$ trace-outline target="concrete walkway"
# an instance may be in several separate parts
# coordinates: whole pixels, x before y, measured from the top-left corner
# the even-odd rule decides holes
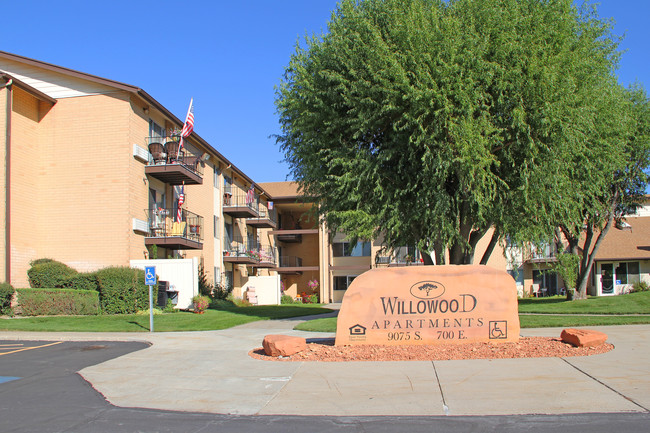
[[[553,414],[600,412],[650,412],[650,325],[592,327],[606,333],[616,348],[609,353],[587,357],[449,361],[361,362],[330,363],[322,362],[273,362],[256,360],[247,355],[250,350],[260,347],[264,335],[279,333],[313,338],[332,337],[332,334],[300,332],[292,329],[299,320],[259,321],[221,331],[159,333],[149,334],[117,333],[48,333],[0,332],[0,339],[59,340],[99,341],[103,340],[148,341],[152,346],[83,370],[79,373],[116,406],[230,414],[347,415],[472,415]],[[523,336],[559,336],[561,328],[522,329]]]

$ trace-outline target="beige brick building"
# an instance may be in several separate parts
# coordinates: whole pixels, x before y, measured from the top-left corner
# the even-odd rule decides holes
[[[0,183],[4,205],[0,210],[0,280],[8,281],[16,287],[28,287],[27,271],[31,260],[47,257],[61,261],[83,272],[116,265],[127,266],[133,260],[152,259],[198,258],[211,280],[232,285],[235,296],[244,296],[251,276],[279,276],[286,293],[294,297],[312,292],[307,283],[315,280],[320,301],[340,301],[351,280],[373,267],[420,265],[416,248],[406,247],[382,254],[380,240],[359,243],[353,248],[343,234],[331,233],[317,219],[310,203],[302,202],[295,182],[256,183],[195,132],[187,139],[182,153],[170,131],[184,123],[141,88],[0,51]],[[488,265],[511,272],[523,294],[536,283],[558,293],[562,281],[547,271],[554,259],[554,251],[523,252],[496,248]],[[619,236],[604,248],[608,255],[598,265],[597,277],[614,267],[622,275],[624,262],[627,280],[650,279],[648,247],[627,248],[621,261],[615,257]],[[186,198],[179,215],[178,200],[182,190]],[[477,251],[484,251],[490,234],[478,244]],[[593,279],[599,295],[604,293],[602,285]]]

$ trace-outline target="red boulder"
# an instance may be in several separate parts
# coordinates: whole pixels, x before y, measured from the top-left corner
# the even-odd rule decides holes
[[[277,357],[278,356],[290,356],[303,350],[307,349],[307,344],[305,338],[282,335],[268,335],[264,337],[263,346],[265,352],[267,356]]]
[[[605,343],[607,339],[607,334],[598,331],[590,330],[568,329],[564,329],[561,333],[561,337],[562,341],[577,347],[594,347]]]

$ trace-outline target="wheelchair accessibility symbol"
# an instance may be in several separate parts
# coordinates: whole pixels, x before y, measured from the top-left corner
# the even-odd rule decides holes
[[[145,267],[145,284],[148,285],[155,285],[156,283],[156,277],[155,266],[151,266],[149,267]]]
[[[489,339],[507,339],[507,321],[489,321]]]

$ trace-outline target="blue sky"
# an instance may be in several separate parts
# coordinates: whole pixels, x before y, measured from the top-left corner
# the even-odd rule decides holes
[[[0,27],[0,50],[36,59],[141,87],[180,118],[184,119],[191,96],[195,101],[195,131],[257,182],[280,181],[288,179],[288,167],[281,161],[283,157],[271,136],[279,131],[274,103],[275,90],[297,42],[303,35],[324,32],[337,0],[253,0],[229,1],[115,0],[108,2],[65,0],[60,2],[26,0],[11,3]],[[650,0],[602,0],[598,14],[616,19],[615,34],[626,34],[620,48],[626,50],[619,68],[619,81],[626,86],[636,80],[648,90],[650,86]]]

